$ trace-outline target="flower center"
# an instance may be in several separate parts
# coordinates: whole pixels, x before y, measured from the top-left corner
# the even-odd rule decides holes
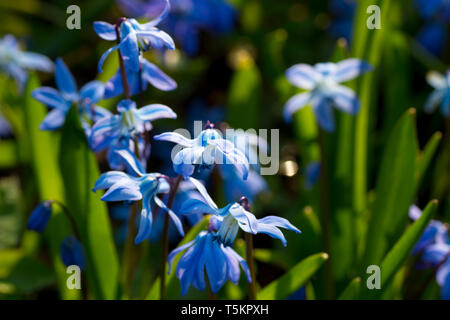
[[[222,242],[225,246],[229,246],[233,243],[239,229],[239,226],[237,222],[231,214],[229,214],[225,216],[217,233],[217,237],[220,242]]]

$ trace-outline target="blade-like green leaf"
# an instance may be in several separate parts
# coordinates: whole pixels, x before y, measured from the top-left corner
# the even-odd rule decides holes
[[[362,293],[364,298],[372,298],[376,297],[382,293],[382,289],[389,283],[391,279],[401,267],[410,254],[412,249],[423,233],[437,209],[438,204],[438,200],[431,200],[423,211],[421,217],[410,226],[403,235],[388,253],[382,262],[380,267],[381,271],[381,290],[369,290],[365,289]]]
[[[352,280],[338,298],[338,300],[353,300],[358,299],[360,295],[361,283],[361,277],[357,277]]]
[[[84,131],[81,126],[76,107],[71,107],[62,130],[60,156],[60,165],[65,186],[67,206],[74,217],[81,235],[81,239],[86,256],[87,264],[87,274],[97,299],[112,299],[116,298],[118,286],[118,258],[114,243],[106,206],[100,199],[101,195],[92,192],[92,188],[100,175],[95,156],[89,148]]]
[[[31,97],[31,92],[36,88],[40,86],[38,79],[34,74],[30,74],[28,82],[24,94],[24,118],[28,132],[27,136],[29,145],[31,150],[31,158],[33,171],[39,192],[39,196],[41,201],[52,199],[64,202],[64,189],[57,160],[57,155],[58,151],[55,137],[51,133],[39,130],[39,126],[46,113],[46,107]],[[68,289],[66,283],[67,278],[66,269],[60,258],[60,246],[64,238],[71,232],[67,218],[60,208],[55,208],[48,226],[45,232],[46,239],[49,245],[60,294],[63,299],[74,299],[80,297],[79,291]]]
[[[389,137],[386,148],[383,153],[381,164],[377,178],[376,191],[376,197],[371,212],[365,257],[365,265],[379,264],[386,251],[393,243],[398,236],[408,219],[408,209],[413,201],[414,189],[415,160],[418,151],[414,117],[415,113],[415,109],[409,109],[402,117],[399,121]]]
[[[272,282],[261,290],[258,294],[258,299],[265,300],[286,299],[290,295],[299,289],[309,280],[328,258],[327,253],[318,253],[303,260],[278,279]]]
[[[442,137],[442,132],[436,132],[430,139],[426,145],[423,151],[418,155],[417,159],[415,177],[415,190],[417,191],[419,188],[423,178],[430,163],[438,147]]]

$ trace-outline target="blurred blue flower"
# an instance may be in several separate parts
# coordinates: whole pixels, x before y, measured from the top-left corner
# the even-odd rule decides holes
[[[41,87],[33,90],[32,95],[34,98],[52,109],[43,120],[40,126],[40,130],[54,130],[58,129],[64,124],[66,116],[73,103],[77,104],[80,116],[86,116],[93,121],[96,117],[100,117],[105,113],[104,109],[95,105],[98,102],[103,98],[104,90],[104,84],[99,81],[92,81],[83,86],[78,93],[77,87],[74,79],[68,68],[61,58],[56,59],[56,73],[55,71],[56,84],[59,90],[49,87]]]
[[[37,53],[27,52],[21,50],[17,41],[12,35],[6,35],[0,39],[0,70],[4,71],[14,78],[21,91],[24,87],[27,80],[27,70],[36,70],[50,72],[53,70],[53,62],[45,56]]]
[[[181,222],[177,215],[169,208],[164,203],[157,195],[160,193],[168,193],[171,189],[166,177],[158,173],[144,173],[139,162],[133,153],[121,150],[116,152],[127,162],[128,167],[132,169],[135,176],[132,176],[120,171],[110,171],[101,175],[97,181],[93,189],[94,192],[103,189],[107,189],[106,193],[100,198],[104,201],[135,201],[142,200],[142,209],[140,217],[139,230],[134,243],[139,243],[146,239],[150,236],[153,220],[151,207],[153,203],[163,209],[171,218],[180,234],[184,235],[183,227]]]
[[[173,110],[167,106],[159,104],[153,104],[137,109],[135,101],[129,100],[121,100],[117,106],[118,115],[110,113],[104,116],[93,125],[89,138],[89,142],[91,147],[94,152],[99,152],[108,148],[108,160],[111,168],[119,169],[122,168],[124,163],[117,157],[116,150],[129,150],[133,152],[137,148],[143,161],[147,158],[145,154],[142,154],[145,150],[146,145],[144,140],[139,136],[152,128],[151,121],[164,118],[175,119],[177,116]],[[138,146],[135,145],[134,137],[137,137]]]
[[[177,265],[176,271],[176,275],[180,282],[182,295],[186,294],[191,284],[199,290],[204,290],[206,286],[204,274],[206,269],[210,286],[213,293],[217,293],[228,279],[237,285],[240,275],[240,267],[243,269],[247,277],[248,282],[251,282],[250,272],[246,261],[236,252],[229,246],[219,241],[215,233],[211,231],[202,231],[197,235],[196,239],[185,244],[175,249],[170,253],[168,258],[169,266],[168,272],[170,273],[173,260],[178,253],[187,250],[181,257]]]
[[[8,121],[2,116],[0,114],[0,138],[3,138],[11,136],[13,132],[12,133],[12,128]]]
[[[153,20],[147,23],[141,24],[134,19],[130,19],[122,18],[117,25],[113,25],[106,22],[94,22],[93,26],[95,31],[102,39],[110,41],[117,41],[116,26],[118,26],[120,35],[119,43],[106,51],[102,56],[98,65],[99,72],[101,72],[103,63],[109,54],[118,48],[127,68],[135,72],[139,72],[139,60],[140,50],[147,51],[152,47],[159,49],[168,48],[172,50],[176,48],[171,37],[167,33],[155,27],[167,16],[170,9],[169,1],[165,0],[165,6],[160,15]]]
[[[126,76],[131,96],[145,91],[148,83],[161,90],[168,91],[176,89],[177,85],[175,81],[164,73],[156,66],[141,56],[139,57],[140,67],[140,71],[134,71],[126,67]],[[105,91],[104,98],[107,99],[115,97],[123,93],[123,87],[120,69],[119,67],[116,73],[105,85]]]
[[[224,207],[219,209],[212,199],[206,195],[199,189],[207,203],[194,199],[190,199],[184,203],[181,212],[188,214],[191,213],[201,213],[214,214],[221,223],[217,233],[217,237],[222,244],[227,245],[231,245],[234,241],[239,228],[245,232],[253,234],[262,233],[267,234],[274,238],[278,239],[286,246],[287,242],[283,234],[278,228],[283,228],[300,233],[302,232],[294,226],[286,219],[275,216],[268,216],[258,220],[252,213],[248,211],[246,204],[248,200],[244,197],[240,202],[231,203]]]
[[[419,13],[425,21],[425,25],[420,30],[417,39],[429,52],[437,56],[443,51],[447,36],[447,26],[450,19],[450,1],[446,0],[416,0],[415,3]]]
[[[315,161],[317,162],[312,162],[307,165],[306,168],[305,176],[306,178],[304,184],[305,189],[309,190],[316,184],[320,177],[320,166],[321,168],[320,162]]]
[[[337,63],[318,63],[313,66],[305,64],[298,64],[291,67],[286,71],[286,78],[295,86],[307,90],[307,92],[297,94],[290,98],[285,104],[283,113],[285,121],[290,121],[293,113],[310,103],[318,123],[320,127],[327,131],[334,131],[335,127],[332,105],[342,111],[353,115],[357,114],[360,108],[360,104],[355,92],[347,87],[340,85],[340,83],[350,80],[372,70],[371,65],[364,61],[354,58],[350,58]]]
[[[60,251],[62,262],[63,260],[64,265],[68,266],[73,265],[77,265],[82,270],[86,268],[85,258],[82,245],[75,236],[67,236],[63,241],[61,245]]]
[[[450,300],[450,242],[448,240],[444,243],[437,243],[428,247],[425,251],[423,255],[423,259],[425,263],[427,263],[433,267],[437,268],[436,276],[436,280],[438,284],[441,288],[441,297],[446,300]]]
[[[234,7],[225,0],[171,0],[171,9],[169,15],[161,24],[161,28],[167,31],[175,37],[187,54],[192,56],[198,53],[201,31],[207,31],[216,34],[224,34],[230,32],[234,26],[236,19],[236,11]],[[160,12],[165,4],[165,0],[117,0],[118,4],[127,15],[135,17],[150,17],[155,16],[155,13]]]
[[[425,103],[424,108],[426,112],[433,112],[440,104],[442,114],[446,117],[450,117],[450,70],[448,70],[445,75],[443,75],[435,71],[432,71],[427,74],[426,79],[430,86],[432,86],[435,90],[430,94]]]
[[[173,142],[184,148],[176,154],[173,160],[174,171],[186,178],[192,175],[197,167],[202,168],[207,167],[211,167],[215,164],[235,166],[234,167],[244,179],[247,179],[249,168],[249,164],[245,155],[229,141],[222,138],[222,134],[217,130],[213,129],[211,124],[207,124],[204,130],[194,139],[189,139],[178,133],[174,132],[169,132],[163,133],[154,137],[155,140],[160,140]]]
[[[332,0],[329,2],[330,12],[332,16],[332,22],[330,26],[329,31],[332,36],[336,38],[345,38],[349,44],[350,43],[352,34],[354,16],[356,9],[357,4],[355,0]]]
[[[29,218],[27,224],[27,228],[31,230],[34,230],[38,232],[42,232],[45,228],[47,226],[48,222],[50,219],[52,211],[52,207],[53,201],[49,200],[41,203],[34,209]]]

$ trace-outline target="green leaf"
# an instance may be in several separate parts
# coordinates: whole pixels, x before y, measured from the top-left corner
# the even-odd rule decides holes
[[[327,253],[317,253],[303,260],[278,279],[272,282],[261,290],[258,294],[258,299],[265,300],[272,300],[285,299],[303,286],[316,272],[328,258]]]
[[[338,300],[354,300],[358,299],[360,295],[361,283],[361,277],[357,277],[352,280],[338,298]]]
[[[76,107],[72,107],[68,113],[62,130],[60,156],[60,164],[66,192],[66,203],[77,224],[87,261],[87,274],[96,299],[113,299],[117,297],[118,281],[118,259],[116,249],[113,241],[111,228],[106,205],[101,199],[101,194],[92,192],[93,187],[100,174],[95,157],[88,146],[86,137],[81,125]]]
[[[16,142],[9,140],[1,140],[0,143],[0,154],[2,155],[0,158],[0,168],[2,169],[6,169],[13,168],[19,165],[20,163],[20,159],[18,151],[18,147]]]
[[[388,253],[380,265],[381,273],[381,288],[383,288],[390,282],[392,278],[399,270],[410,254],[412,249],[419,239],[428,225],[431,219],[437,210],[438,204],[438,200],[431,200],[422,213],[421,217],[411,225]],[[382,290],[366,290],[363,293],[365,298],[374,298],[383,293]]]
[[[417,142],[414,117],[415,113],[415,109],[409,109],[402,117],[399,121],[389,137],[386,148],[384,150],[377,179],[376,190],[376,197],[372,208],[367,241],[365,261],[365,265],[379,264],[386,251],[397,238],[403,227],[408,222],[408,210],[413,201],[414,187],[415,161],[418,149]]]
[[[423,151],[418,155],[417,159],[415,175],[415,190],[417,191],[419,188],[428,167],[438,147],[442,137],[442,132],[436,132],[430,139],[426,145]]]
[[[64,188],[57,160],[58,149],[57,148],[57,138],[52,133],[39,130],[39,126],[46,114],[46,107],[31,97],[31,92],[40,85],[39,81],[35,74],[31,73],[24,94],[24,121],[26,125],[28,141],[31,151],[31,157],[33,172],[39,192],[39,197],[41,201],[52,199],[64,202]],[[49,223],[44,234],[49,245],[52,260],[55,271],[60,294],[63,299],[73,299],[81,297],[77,290],[68,290],[66,283],[67,278],[66,269],[60,258],[60,246],[64,238],[70,233],[70,229],[68,221],[63,211],[59,208],[55,208]]]

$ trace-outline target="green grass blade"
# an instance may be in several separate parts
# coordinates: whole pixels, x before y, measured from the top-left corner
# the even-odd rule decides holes
[[[441,140],[442,136],[442,132],[436,132],[430,139],[426,145],[423,151],[418,154],[417,160],[415,176],[415,190],[417,191],[419,188],[425,174],[433,158]]]
[[[328,255],[325,253],[318,253],[307,258],[301,261],[282,276],[265,287],[258,293],[258,299],[263,300],[271,300],[286,299],[290,295],[299,289],[317,272],[324,262],[328,259]]]
[[[358,299],[360,295],[361,285],[361,279],[360,277],[356,277],[351,281],[338,298],[338,300],[353,300]]]
[[[117,297],[118,281],[118,271],[119,267],[117,254],[113,240],[106,204],[100,200],[101,194],[92,192],[92,188],[100,175],[95,156],[89,148],[85,134],[81,126],[76,107],[72,107],[67,116],[66,121],[62,129],[60,157],[60,165],[66,192],[66,204],[73,215],[80,231],[87,262],[87,275],[93,290],[95,298],[102,299],[113,299]]]

